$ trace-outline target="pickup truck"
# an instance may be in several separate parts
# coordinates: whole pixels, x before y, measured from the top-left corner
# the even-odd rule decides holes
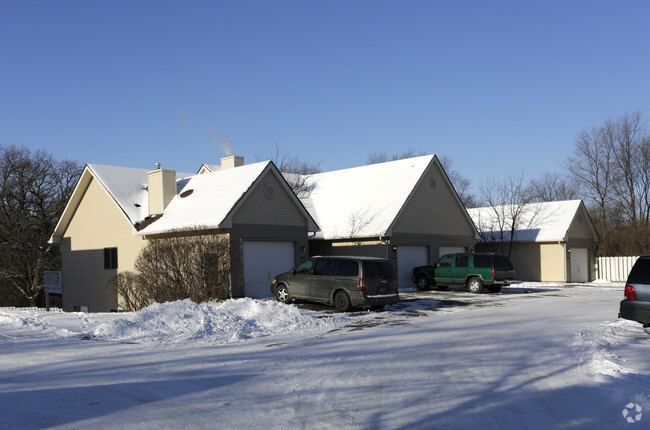
[[[449,286],[466,286],[471,293],[481,293],[485,285],[490,292],[495,293],[499,292],[503,286],[509,285],[510,281],[514,280],[515,272],[511,263],[505,255],[492,253],[460,253],[443,255],[434,265],[430,265],[414,267],[412,273],[412,279],[419,290],[426,290],[435,285],[439,289],[445,289]]]

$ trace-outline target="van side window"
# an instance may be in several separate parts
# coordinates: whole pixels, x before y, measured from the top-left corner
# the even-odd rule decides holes
[[[334,276],[336,268],[336,260],[330,259],[319,259],[315,262],[313,274],[323,276]]]
[[[468,263],[469,257],[468,255],[457,255],[455,261],[455,266],[458,267],[468,267]]]
[[[451,267],[452,256],[450,255],[444,255],[439,259],[438,264],[439,267]]]
[[[305,260],[296,267],[295,272],[297,274],[309,274],[311,271],[312,266],[314,261],[310,260]]]
[[[358,261],[348,260],[338,260],[336,271],[336,276],[351,276],[355,277],[359,275]]]

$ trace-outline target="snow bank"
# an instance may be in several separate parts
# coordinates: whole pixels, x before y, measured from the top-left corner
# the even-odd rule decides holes
[[[271,300],[244,298],[203,304],[194,303],[190,299],[165,303],[156,303],[137,312],[113,314],[99,313],[49,313],[41,311],[17,310],[0,312],[0,327],[23,333],[27,330],[31,336],[40,336],[64,338],[76,337],[86,339],[121,342],[150,343],[176,343],[188,341],[201,341],[209,343],[230,343],[258,337],[289,333],[321,333],[349,323],[352,318],[344,315],[326,316]]]
[[[298,308],[277,302],[244,298],[204,304],[197,304],[188,299],[180,301],[152,305],[137,312],[126,314],[121,318],[99,324],[90,332],[93,338],[108,340],[155,343],[160,342],[180,342],[190,340],[203,340],[220,343],[227,342],[235,342],[251,338],[292,332],[325,331],[348,322],[348,318],[342,316],[326,318],[320,318],[301,312]]]

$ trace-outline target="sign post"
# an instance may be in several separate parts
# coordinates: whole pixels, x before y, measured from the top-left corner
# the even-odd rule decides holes
[[[44,289],[46,293],[46,310],[49,311],[50,309],[50,294],[62,294],[61,271],[44,271]]]

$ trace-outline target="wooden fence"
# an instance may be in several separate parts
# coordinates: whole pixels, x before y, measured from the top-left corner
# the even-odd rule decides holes
[[[632,267],[638,258],[638,256],[628,256],[624,257],[596,257],[597,273],[597,279],[602,279],[614,282],[625,282]]]

